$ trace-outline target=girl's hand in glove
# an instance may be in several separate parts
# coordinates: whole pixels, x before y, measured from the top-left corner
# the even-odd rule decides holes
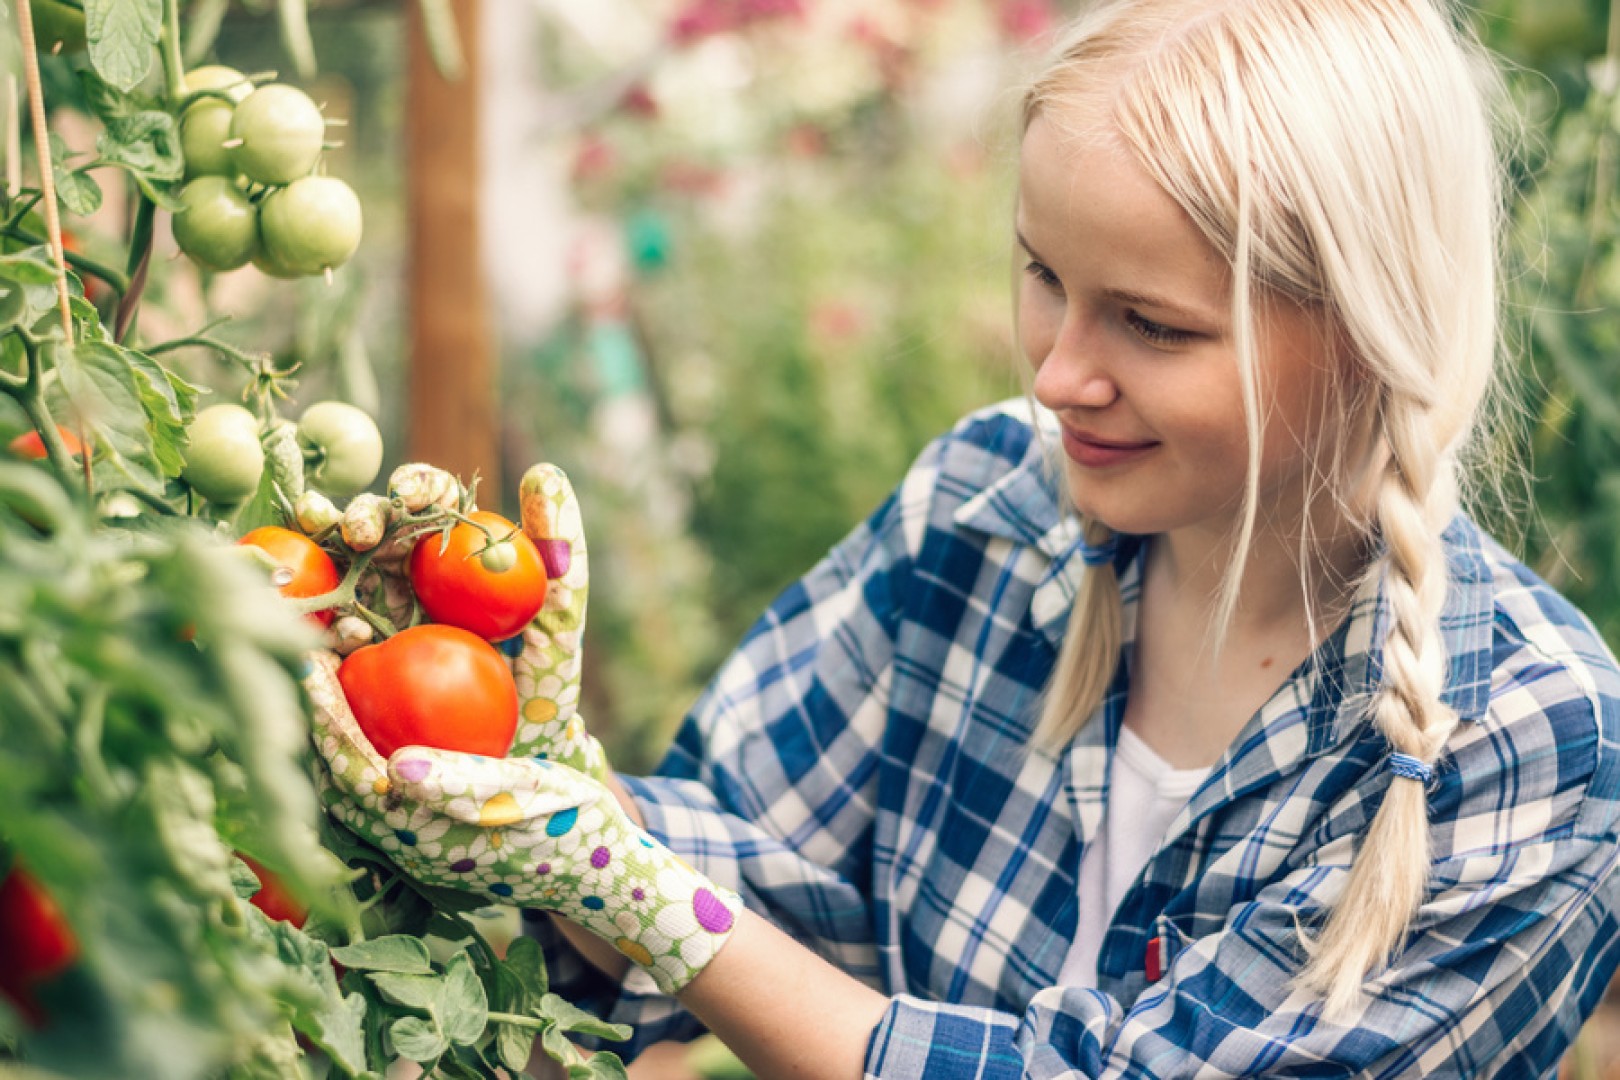
[[[320,654],[306,682],[316,707],[316,745],[329,770],[328,809],[336,818],[389,853],[405,872],[423,883],[485,893],[497,899],[562,914],[603,939],[650,974],[663,992],[675,994],[696,976],[728,940],[742,906],[737,894],[714,884],[639,828],[603,784],[567,765],[533,758],[498,759],[420,747],[403,747],[384,762],[357,727],[336,677],[336,657]]]

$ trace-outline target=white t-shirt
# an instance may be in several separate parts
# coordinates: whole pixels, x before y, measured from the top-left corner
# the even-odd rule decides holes
[[[1209,773],[1209,768],[1175,770],[1129,729],[1122,727],[1111,763],[1107,806],[1098,835],[1083,853],[1078,875],[1079,918],[1076,935],[1057,979],[1062,986],[1095,987],[1096,966],[1103,939],[1116,908],[1162,840],[1172,822]]]

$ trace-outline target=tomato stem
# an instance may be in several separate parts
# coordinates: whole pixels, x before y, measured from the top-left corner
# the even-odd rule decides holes
[[[163,0],[164,25],[160,36],[160,52],[164,70],[166,96],[171,104],[180,101],[186,95],[186,84],[184,74],[184,62],[181,50],[180,18],[178,0]]]

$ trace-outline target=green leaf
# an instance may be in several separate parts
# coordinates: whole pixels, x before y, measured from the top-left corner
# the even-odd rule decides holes
[[[427,1010],[436,1013],[441,1011],[441,1004],[445,995],[445,977],[441,975],[404,975],[385,972],[371,972],[368,976],[387,999],[401,1005]]]
[[[401,935],[390,935],[331,950],[332,957],[349,969],[360,971],[374,971],[413,975],[432,974],[430,955],[425,944],[418,938]]]
[[[125,91],[111,85],[91,68],[84,68],[79,71],[80,86],[87,106],[96,117],[106,123],[127,118],[141,112],[160,110],[160,103],[149,95],[135,91]]]
[[[562,1031],[589,1035],[613,1041],[626,1041],[632,1032],[631,1026],[608,1023],[581,1009],[557,995],[549,993],[542,998],[536,1013],[539,1017],[554,1021]]]
[[[74,171],[66,161],[72,152],[61,138],[54,132],[50,136],[51,153],[57,197],[62,208],[72,214],[86,216],[94,213],[101,207],[103,198],[100,186],[86,174]]]
[[[56,266],[47,245],[35,245],[10,254],[0,255],[0,282],[40,285],[54,285],[56,278]]]
[[[511,942],[505,955],[503,969],[513,974],[520,980],[525,991],[537,1001],[549,991],[549,979],[543,952],[538,941],[531,937],[519,936]]]
[[[488,1019],[488,1003],[485,990],[468,955],[461,951],[447,963],[439,1014],[446,1035],[452,1042],[470,1046],[483,1036]]]
[[[366,1073],[366,1053],[364,1023],[367,1012],[367,1003],[360,994],[343,995],[336,993],[323,999],[322,1005],[311,1013],[310,1019],[314,1022],[313,1030],[300,1025],[300,1029],[331,1057],[332,1061],[350,1077],[359,1077]]]
[[[599,1052],[587,1058],[583,1065],[570,1066],[568,1072],[571,1080],[628,1080],[628,1075],[624,1064],[616,1054],[609,1052]]]
[[[495,1028],[496,1039],[495,1048],[501,1062],[506,1068],[515,1073],[524,1069],[532,1055],[536,1034],[533,1028],[517,1025],[496,1023]]]
[[[113,86],[124,91],[132,90],[149,71],[160,38],[163,16],[163,0],[85,0],[86,26],[90,59],[97,72]]]
[[[61,376],[61,389],[71,403],[66,415],[78,426],[80,421],[91,427],[104,454],[98,454],[97,468],[107,486],[119,486],[118,480],[160,496],[163,491],[162,476],[177,474],[180,449],[184,444],[184,426],[172,383],[150,359],[106,341],[89,341],[72,348],[57,346],[52,350]]]
[[[142,111],[127,117],[109,119],[97,142],[97,151],[103,161],[153,180],[179,181],[184,173],[184,161],[176,121],[169,113],[162,111]]]
[[[239,858],[233,858],[230,869],[232,886],[237,896],[242,899],[248,899],[261,890],[262,884],[254,872]]]
[[[415,1017],[404,1017],[394,1023],[388,1030],[396,1051],[405,1058],[424,1064],[435,1061],[449,1049],[449,1043],[431,1021]]]

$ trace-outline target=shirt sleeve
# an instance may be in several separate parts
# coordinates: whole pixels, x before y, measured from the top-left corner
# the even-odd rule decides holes
[[[866,1076],[883,1080],[992,1078],[1388,1075],[1482,1075],[1515,1061],[1528,1076],[1552,1067],[1606,987],[1616,964],[1615,786],[1613,701],[1601,727],[1593,723],[1593,706],[1582,700],[1552,707],[1562,714],[1541,726],[1568,736],[1545,753],[1507,751],[1511,739],[1482,737],[1467,751],[1475,774],[1458,803],[1431,809],[1435,851],[1427,895],[1407,942],[1391,966],[1373,976],[1357,1013],[1335,1023],[1322,1018],[1321,997],[1292,985],[1305,961],[1298,926],[1318,925],[1342,889],[1361,829],[1350,831],[1318,848],[1307,862],[1230,911],[1220,931],[1198,938],[1167,941],[1165,974],[1127,1005],[1098,990],[1056,986],[1037,993],[1022,1015],[896,996],[869,1044]]]
[[[902,576],[907,569],[898,491],[812,570],[780,596],[725,663],[684,722],[656,777],[623,779],[644,812],[648,832],[711,879],[740,892],[747,905],[847,972],[875,983],[878,971],[869,906],[872,828]],[[671,998],[659,994],[645,974],[633,968],[612,1002],[595,1001],[608,1020],[635,1026],[633,1042],[616,1048],[631,1058],[652,1041],[693,1038],[704,1029]],[[547,948],[567,949],[553,938]]]

